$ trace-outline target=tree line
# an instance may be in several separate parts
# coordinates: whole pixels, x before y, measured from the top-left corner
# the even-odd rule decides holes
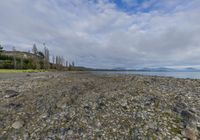
[[[5,51],[3,46],[1,44],[0,47],[0,68],[7,69],[47,69],[51,69],[64,70],[62,69],[69,70],[73,70],[75,67],[74,61],[70,63],[69,61],[65,60],[63,56],[58,56],[52,55],[50,58],[50,52],[45,43],[43,43],[44,48],[43,51],[39,50],[36,45],[37,44],[33,44],[32,51],[26,52],[17,51],[15,47],[13,47],[11,52]]]

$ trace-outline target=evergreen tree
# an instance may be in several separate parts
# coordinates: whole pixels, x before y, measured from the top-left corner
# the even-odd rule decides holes
[[[38,52],[38,56],[44,59],[44,55],[43,52],[39,51]]]
[[[23,69],[23,57],[21,57],[20,60],[20,68]]]
[[[0,52],[3,52],[3,47],[4,46],[0,45]]]
[[[36,44],[34,44],[32,50],[33,54],[37,55],[38,52]]]

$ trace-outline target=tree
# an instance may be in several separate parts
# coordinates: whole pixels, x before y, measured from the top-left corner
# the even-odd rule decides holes
[[[59,56],[56,56],[56,69],[59,69]]]
[[[61,58],[61,65],[63,68],[65,61],[65,60],[63,56]]]
[[[65,65],[66,65],[67,68],[68,66],[68,62],[67,60]]]
[[[53,54],[52,59],[52,63],[55,64],[55,56]]]
[[[20,60],[20,68],[23,69],[23,57],[21,57]]]
[[[47,47],[45,46],[45,42],[43,45],[44,45],[44,67],[45,69],[49,69],[49,65],[50,67],[49,62],[49,51]]]
[[[76,66],[75,65],[74,60],[72,63],[72,67]]]
[[[50,68],[54,69],[55,67],[55,56],[53,54],[52,59],[52,67]]]
[[[44,55],[43,52],[39,51],[38,52],[38,56],[44,59]]]
[[[38,50],[36,44],[33,44],[33,46],[32,51],[35,56],[33,56],[32,60],[33,58],[32,62],[33,60],[33,65],[34,65],[36,69],[40,69],[40,66],[38,56],[37,58]]]
[[[60,69],[59,70],[63,69],[63,64],[64,66],[65,61],[64,57],[58,56],[56,56],[56,69]]]
[[[72,66],[70,62],[69,61],[68,70],[71,71],[72,70]]]
[[[33,54],[37,55],[38,52],[36,44],[33,44],[33,46],[32,50]]]
[[[69,71],[74,70],[75,64],[73,60],[70,64],[69,62],[68,69]]]
[[[14,46],[12,49],[14,54],[13,57],[14,69],[18,68],[17,67],[16,56],[16,50]]]
[[[0,45],[0,52],[3,52],[3,47],[4,46]]]

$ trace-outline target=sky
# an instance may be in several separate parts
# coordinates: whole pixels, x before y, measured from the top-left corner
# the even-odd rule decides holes
[[[43,49],[43,43],[45,42],[50,51],[50,55],[58,55],[63,56],[70,61],[75,61],[76,65],[95,68],[116,68],[120,67],[127,68],[162,67],[170,66],[171,67],[193,66],[195,67],[200,65],[200,0],[1,0],[0,9],[0,44],[4,45],[6,49],[10,49],[13,45],[18,50],[29,51],[35,43],[39,49]]]

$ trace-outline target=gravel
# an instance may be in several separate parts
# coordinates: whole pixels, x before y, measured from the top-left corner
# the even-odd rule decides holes
[[[4,75],[0,82],[0,139],[41,139],[48,140],[61,139],[59,140],[72,139],[90,140],[97,139],[136,139],[140,140],[171,139],[178,140],[187,139],[196,140],[200,139],[200,80],[170,78],[166,77],[131,75],[97,75],[87,72],[73,72],[69,73],[59,72],[52,72],[50,73],[45,73],[25,75],[21,76],[7,77]]]

